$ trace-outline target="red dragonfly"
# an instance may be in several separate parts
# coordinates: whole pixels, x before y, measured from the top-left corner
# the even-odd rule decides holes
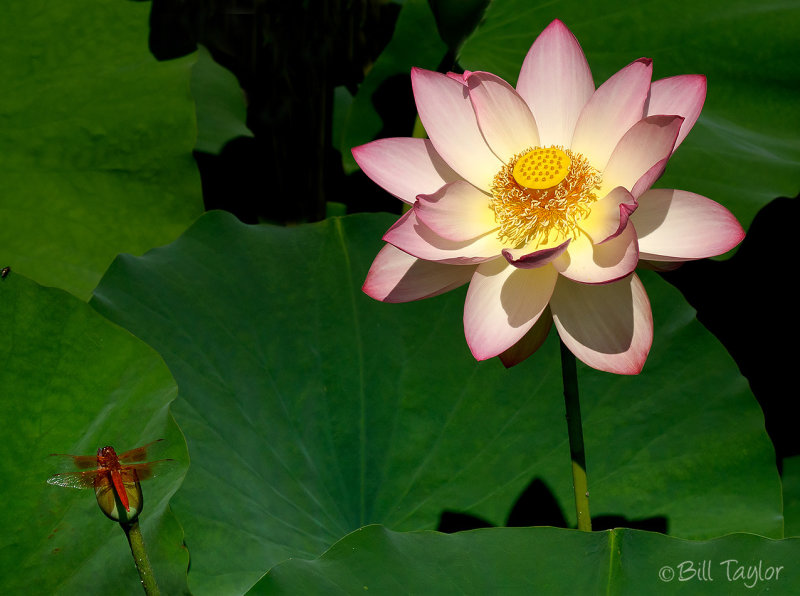
[[[80,456],[64,454],[50,454],[54,456],[64,458],[66,465],[81,470],[59,473],[52,476],[46,481],[50,484],[58,486],[83,489],[94,488],[98,502],[106,515],[114,519],[119,519],[114,497],[114,492],[127,513],[124,517],[138,516],[142,506],[142,495],[138,482],[155,476],[174,463],[173,459],[164,459],[150,462],[146,462],[148,450],[164,439],[160,439],[117,455],[112,445],[98,448],[96,456]],[[131,515],[132,506],[134,510]]]

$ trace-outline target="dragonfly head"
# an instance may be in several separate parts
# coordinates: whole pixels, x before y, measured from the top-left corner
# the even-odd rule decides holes
[[[117,457],[115,450],[112,446],[105,446],[98,449],[97,454],[97,458],[112,458],[116,459]]]

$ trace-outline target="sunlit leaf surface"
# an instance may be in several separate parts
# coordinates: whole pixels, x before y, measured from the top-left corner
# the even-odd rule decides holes
[[[349,531],[376,521],[396,530],[435,529],[443,511],[466,512],[501,526],[524,489],[537,478],[551,492],[570,523],[574,523],[558,349],[553,336],[535,357],[508,371],[496,360],[478,363],[469,354],[462,332],[463,291],[412,304],[381,304],[365,296],[359,288],[392,217],[378,214],[344,217],[299,227],[245,226],[229,215],[214,211],[203,216],[177,242],[139,257],[119,256],[99,286],[91,303],[101,312],[148,342],[163,356],[181,388],[173,410],[189,444],[193,464],[172,505],[185,530],[192,561],[188,582],[197,594],[244,592],[272,566],[288,557],[315,558]],[[655,345],[642,375],[631,379],[579,368],[593,515],[624,515],[628,520],[661,519],[670,535],[704,539],[736,530],[782,537],[780,484],[760,410],[728,354],[700,324],[677,292],[654,275],[643,275],[656,315]]]
[[[4,2],[0,22],[0,163],[0,251],[2,266],[9,265],[43,284],[60,287],[86,300],[109,264],[119,252],[139,253],[174,239],[202,210],[199,177],[191,154],[196,135],[194,104],[188,90],[192,57],[158,64],[147,48],[149,3],[96,0],[72,0],[65,2],[10,0]]]

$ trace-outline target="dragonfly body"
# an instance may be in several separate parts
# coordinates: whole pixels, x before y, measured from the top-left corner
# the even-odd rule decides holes
[[[130,505],[128,497],[128,493],[124,486],[123,479],[122,466],[113,446],[106,446],[98,449],[97,458],[98,468],[104,468],[112,483],[126,511],[130,512]],[[134,470],[129,474],[126,470],[126,478],[135,477],[133,481],[138,480],[138,476]],[[99,473],[94,483],[97,489],[98,480],[102,479]],[[107,483],[107,479],[103,479],[101,483]]]
[[[47,482],[53,485],[74,488],[93,488],[101,508],[111,519],[117,519],[121,513],[123,517],[137,516],[142,506],[142,494],[138,482],[155,476],[175,460],[167,459],[144,463],[149,450],[162,440],[158,440],[122,453],[118,455],[112,445],[99,448],[95,456],[80,456],[64,454],[50,454],[62,459],[72,470],[56,474],[50,477]],[[117,499],[125,510],[124,514],[116,510]]]

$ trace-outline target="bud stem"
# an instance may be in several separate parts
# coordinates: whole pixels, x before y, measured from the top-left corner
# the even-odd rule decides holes
[[[142,534],[137,519],[132,522],[119,522],[127,537],[143,588],[147,596],[158,596],[160,594],[146,550]]]

